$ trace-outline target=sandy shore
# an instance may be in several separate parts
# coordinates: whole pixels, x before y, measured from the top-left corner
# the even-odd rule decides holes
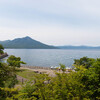
[[[55,71],[54,70],[50,70],[49,68],[49,70],[43,69],[34,69],[25,67],[21,67],[21,69],[27,69],[33,71],[37,73],[43,73],[47,74],[52,77],[56,76],[55,73]]]
[[[38,67],[32,66],[34,67],[30,66],[32,67],[27,66],[23,66],[19,68],[23,69],[27,69],[33,71],[37,73],[41,73],[39,74],[43,73],[47,74],[52,77],[55,77],[57,75],[54,73],[59,72],[57,73],[62,73],[61,69],[60,71],[58,70],[53,69],[49,68],[42,67]],[[69,73],[69,69],[67,70],[66,71],[65,73]]]

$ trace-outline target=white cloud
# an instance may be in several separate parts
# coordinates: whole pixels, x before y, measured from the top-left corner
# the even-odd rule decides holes
[[[100,0],[94,0],[96,1],[92,0],[61,0],[63,1],[59,0],[0,0],[0,4],[3,5],[1,4],[9,5],[13,6],[13,5],[28,9],[29,7],[30,11],[32,9],[38,10],[44,12],[58,14],[66,15],[67,14],[71,14],[69,13],[75,14],[79,12],[84,14],[84,13],[95,15],[93,14],[100,15],[99,10],[100,8],[99,3],[100,5]]]
[[[40,41],[47,44],[54,45],[99,45],[100,41],[99,36],[100,38],[100,36],[99,32],[97,32],[95,33],[95,29],[93,32],[93,30],[83,29],[79,28],[81,29],[70,27],[66,27],[66,28],[58,26],[48,26],[50,27],[46,26],[48,27],[44,26],[36,26],[34,27],[32,28],[34,29],[30,28],[23,29],[21,28],[9,28],[3,27],[5,28],[1,27],[0,30],[0,40],[11,39],[13,39],[17,37],[21,37],[28,36],[32,37],[32,38]],[[95,34],[94,36],[94,32]]]
[[[0,12],[0,40],[13,39],[17,37],[23,37],[28,35],[29,36],[33,37],[35,39],[48,44],[57,45],[100,45],[99,43],[100,43],[99,37],[100,37],[99,33],[100,31],[99,27],[100,25],[100,5],[99,7],[100,1],[98,0],[61,0],[63,1],[59,0],[0,0],[0,7],[4,9],[1,9]]]

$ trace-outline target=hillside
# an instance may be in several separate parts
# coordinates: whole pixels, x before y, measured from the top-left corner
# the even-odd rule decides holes
[[[4,47],[5,48],[12,48],[25,49],[57,49],[57,47],[52,46],[44,44],[31,38],[27,36],[28,37],[21,38],[17,38],[13,40],[0,41],[0,45],[1,43]]]

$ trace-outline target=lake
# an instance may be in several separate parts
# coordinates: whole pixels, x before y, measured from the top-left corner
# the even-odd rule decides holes
[[[84,56],[90,57],[93,58],[99,58],[100,56],[100,50],[72,50],[56,49],[5,49],[5,52],[7,52],[9,56],[10,55],[14,55],[18,57],[21,57],[22,61],[26,62],[28,64],[26,65],[35,66],[49,67],[52,66],[59,66],[60,63],[66,65],[66,67],[71,67],[74,62],[74,59],[78,59]]]

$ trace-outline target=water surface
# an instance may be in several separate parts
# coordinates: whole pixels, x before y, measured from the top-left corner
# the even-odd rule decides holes
[[[5,49],[5,53],[6,52],[10,55],[14,55],[20,57],[21,57],[22,61],[23,61],[27,63],[27,65],[34,66],[41,66],[46,67],[55,66],[59,66],[60,62],[62,64],[64,64],[68,67],[71,67],[74,62],[74,59],[78,59],[84,56],[85,56],[93,58],[99,58],[100,56],[100,50],[71,50],[55,49]]]

